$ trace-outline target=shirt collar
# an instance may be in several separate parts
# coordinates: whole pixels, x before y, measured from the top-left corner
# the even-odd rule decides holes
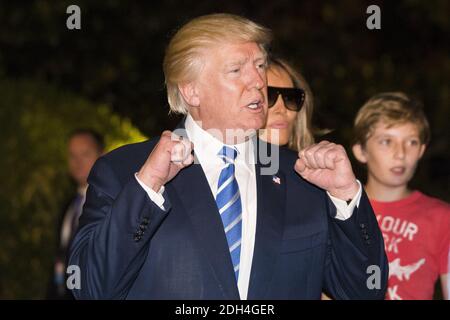
[[[221,148],[225,145],[229,147],[234,148],[238,151],[237,162],[245,163],[247,167],[254,164],[254,150],[253,139],[249,139],[243,143],[232,145],[227,145],[222,142],[206,131],[194,120],[190,114],[188,114],[185,121],[185,128],[189,139],[194,145],[194,151],[202,165],[206,161],[209,163],[216,164],[222,161],[217,155]]]
[[[86,195],[87,190],[88,188],[88,184],[87,184],[83,186],[78,186],[77,189],[77,193],[83,197],[87,196]]]

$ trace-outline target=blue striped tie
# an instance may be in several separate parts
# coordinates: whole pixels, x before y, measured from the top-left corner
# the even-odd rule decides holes
[[[223,160],[226,165],[222,170],[219,177],[216,201],[223,224],[235,273],[236,281],[238,280],[239,272],[241,245],[242,223],[242,208],[240,194],[238,184],[235,177],[235,167],[234,162],[237,155],[237,150],[229,147],[224,146],[218,155]]]

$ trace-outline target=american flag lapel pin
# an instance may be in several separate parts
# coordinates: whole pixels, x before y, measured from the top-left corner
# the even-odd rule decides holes
[[[273,179],[273,182],[279,185],[281,185],[281,181],[279,177],[274,175],[272,181]]]

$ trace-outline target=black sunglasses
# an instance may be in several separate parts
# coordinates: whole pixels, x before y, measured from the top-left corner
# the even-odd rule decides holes
[[[279,95],[281,95],[286,108],[292,111],[296,111],[296,112],[300,111],[304,103],[305,99],[305,93],[303,89],[297,88],[288,88],[276,87],[268,86],[268,107],[270,108],[274,106],[277,100]]]

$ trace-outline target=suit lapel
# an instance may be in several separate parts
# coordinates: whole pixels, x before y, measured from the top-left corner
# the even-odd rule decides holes
[[[248,294],[248,299],[264,299],[266,292],[274,274],[274,270],[280,250],[281,240],[283,229],[283,223],[285,212],[286,183],[284,174],[280,172],[274,175],[261,175],[262,165],[258,159],[256,166],[257,198],[257,223],[254,250],[250,280]]]
[[[219,212],[205,175],[200,164],[196,163],[180,171],[177,177],[168,185],[169,193],[171,188],[175,189],[175,194],[181,201],[190,219],[199,242],[203,248],[215,275],[227,299],[239,299],[239,295],[227,242]]]

